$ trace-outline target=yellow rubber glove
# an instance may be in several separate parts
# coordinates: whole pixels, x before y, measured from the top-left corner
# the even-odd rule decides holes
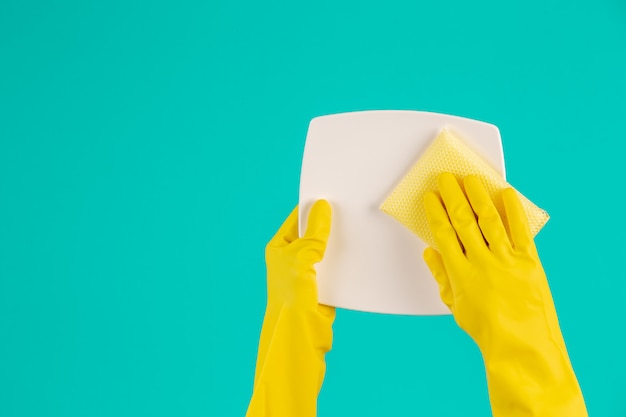
[[[335,308],[318,304],[315,264],[322,260],[330,231],[331,217],[331,207],[327,201],[319,200],[311,209],[306,232],[302,238],[298,238],[298,207],[296,207],[266,247],[267,285],[267,305],[259,345],[253,393],[246,417],[315,417],[317,412],[317,399],[325,374],[324,354],[332,348],[332,326],[335,316]]]
[[[568,356],[549,287],[521,204],[514,189],[505,189],[502,194],[505,213],[498,212],[478,177],[470,176],[463,178],[464,191],[453,174],[445,173],[438,178],[439,193],[428,193],[424,199],[429,224],[440,252],[428,247],[424,253],[424,258],[439,285],[442,299],[452,312],[458,325],[470,335],[480,348],[485,364],[493,417],[587,417],[584,400]]]

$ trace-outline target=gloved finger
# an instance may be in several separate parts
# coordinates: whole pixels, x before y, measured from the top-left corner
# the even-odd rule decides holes
[[[467,195],[472,208],[478,218],[478,223],[481,231],[489,246],[490,250],[497,254],[501,253],[511,245],[505,228],[499,213],[495,205],[481,181],[477,176],[471,175],[464,178],[464,184]]]
[[[536,251],[536,250],[533,238],[525,211],[519,199],[516,191],[512,188],[503,189],[503,201],[506,213],[507,222],[512,243],[515,248],[524,251]]]
[[[327,243],[330,232],[332,214],[332,210],[329,202],[325,200],[317,200],[311,209],[308,218],[307,227],[303,238],[319,240],[325,244]]]
[[[313,264],[321,261],[324,257],[330,232],[331,220],[331,208],[329,203],[325,200],[318,200],[311,209],[308,217],[306,230],[304,234],[298,241],[293,243],[298,245],[306,256],[307,262]]]
[[[443,173],[438,178],[439,190],[448,215],[453,226],[463,245],[468,256],[473,252],[479,251],[486,248],[482,234],[476,220],[475,215],[468,201],[455,176],[450,173]]]
[[[268,244],[268,246],[272,246],[276,247],[285,246],[289,244],[298,238],[298,206],[295,207]]]
[[[445,267],[442,256],[434,249],[428,246],[423,253],[423,257],[428,267],[438,284],[441,298],[445,305],[453,312],[454,308],[454,298],[452,289]]]
[[[446,259],[448,259],[452,262],[458,262],[458,260],[465,257],[462,247],[457,236],[456,232],[451,224],[440,197],[435,192],[429,192],[424,195],[424,204],[428,223],[436,245]]]

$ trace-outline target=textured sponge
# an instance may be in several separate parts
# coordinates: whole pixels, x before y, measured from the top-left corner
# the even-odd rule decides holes
[[[380,206],[380,210],[390,215],[414,233],[429,245],[436,248],[434,240],[427,222],[423,201],[424,194],[429,191],[437,191],[437,178],[441,172],[450,172],[456,176],[458,180],[468,175],[475,175],[479,177],[495,204],[501,216],[505,219],[505,213],[501,196],[501,190],[512,186],[487,162],[447,129],[443,129],[434,141]],[[536,235],[549,219],[549,215],[518,192],[518,195],[527,215],[532,235]]]

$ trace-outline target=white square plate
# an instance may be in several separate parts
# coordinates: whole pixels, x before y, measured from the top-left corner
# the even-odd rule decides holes
[[[389,314],[422,315],[451,314],[440,298],[438,288],[422,257],[426,244],[395,220],[378,210],[380,205],[418,159],[442,128],[450,128],[504,176],[504,160],[499,129],[494,125],[466,118],[428,112],[383,110],[335,114],[314,118],[309,125],[301,170],[299,205],[300,236],[304,232],[310,207],[318,199],[328,199],[333,209],[331,233],[324,259],[316,265],[320,303],[348,309]]]

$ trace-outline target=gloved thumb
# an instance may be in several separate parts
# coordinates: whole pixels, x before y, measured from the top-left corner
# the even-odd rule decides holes
[[[307,227],[305,233],[304,238],[312,238],[317,239],[325,243],[328,239],[330,233],[331,219],[331,207],[328,201],[324,200],[317,200],[309,212]]]
[[[332,212],[329,202],[325,200],[318,200],[313,206],[310,211],[308,218],[307,226],[303,239],[309,242],[308,244],[312,244],[319,254],[319,260],[321,260],[324,254],[330,233]]]
[[[449,308],[452,313],[454,313],[454,297],[448,276],[441,256],[439,252],[429,246],[423,253],[423,257],[427,265],[438,284],[441,298],[445,305]]]

